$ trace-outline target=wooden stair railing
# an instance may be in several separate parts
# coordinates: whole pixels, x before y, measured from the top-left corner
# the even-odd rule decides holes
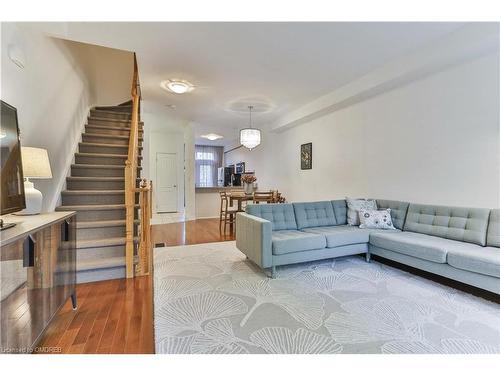
[[[137,61],[134,52],[134,69],[131,92],[132,100],[132,111],[130,129],[130,134],[127,159],[125,163],[125,196],[126,218],[126,248],[125,252],[126,264],[126,277],[131,278],[137,275],[142,275],[149,274],[151,267],[151,240],[150,229],[151,207],[151,182],[142,181],[140,187],[136,189],[139,146],[139,123],[141,94],[140,90]],[[135,204],[136,193],[139,193],[139,243],[137,255],[138,259],[135,263],[134,228],[134,222],[136,209]]]

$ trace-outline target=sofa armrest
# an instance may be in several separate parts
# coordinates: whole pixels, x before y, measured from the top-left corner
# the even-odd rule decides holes
[[[268,268],[272,266],[272,225],[270,221],[251,215],[244,213],[238,213],[236,216],[236,246],[241,251],[251,260],[262,268]]]

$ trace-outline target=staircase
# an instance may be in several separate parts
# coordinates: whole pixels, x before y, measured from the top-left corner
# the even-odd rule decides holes
[[[98,107],[91,109],[78,151],[71,167],[71,176],[67,178],[67,190],[62,192],[62,205],[56,208],[57,211],[77,211],[77,283],[125,277],[125,231],[126,227],[125,216],[125,181],[124,174],[129,142],[131,110],[130,102],[123,105],[106,107]],[[140,176],[142,156],[143,123],[139,121],[139,151],[137,177]],[[135,220],[135,237],[139,222]],[[135,218],[139,218],[136,211]]]

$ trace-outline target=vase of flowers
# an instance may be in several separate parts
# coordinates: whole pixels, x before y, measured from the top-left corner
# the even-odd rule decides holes
[[[254,175],[250,174],[244,174],[241,179],[243,183],[245,194],[253,194],[253,186],[255,181],[257,181],[257,179]]]

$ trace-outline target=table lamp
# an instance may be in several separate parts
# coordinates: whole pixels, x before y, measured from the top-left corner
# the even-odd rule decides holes
[[[34,184],[29,179],[48,179],[52,178],[51,169],[47,150],[41,148],[27,147],[21,147],[21,153],[24,181],[25,196],[26,208],[23,210],[17,213],[17,215],[35,215],[41,212],[43,197],[41,192],[34,188]]]

